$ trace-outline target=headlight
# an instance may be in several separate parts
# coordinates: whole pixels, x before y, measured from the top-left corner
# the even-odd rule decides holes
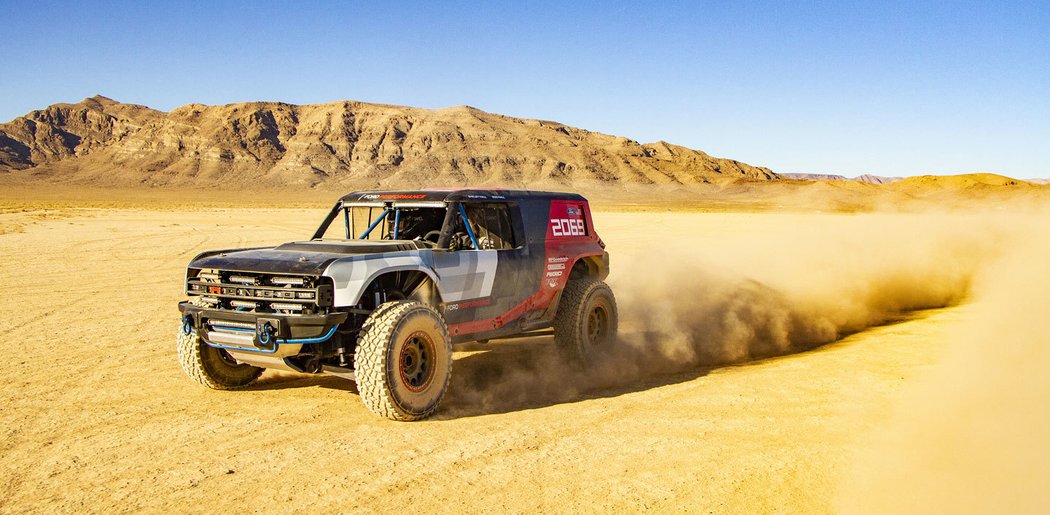
[[[274,277],[270,280],[272,284],[282,286],[302,286],[306,284],[304,278],[296,277]]]
[[[211,282],[221,282],[221,279],[218,273],[214,272],[203,272],[198,274],[197,278],[204,281]]]

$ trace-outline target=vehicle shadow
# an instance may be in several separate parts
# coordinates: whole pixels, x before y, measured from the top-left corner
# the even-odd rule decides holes
[[[340,377],[329,375],[306,374],[302,373],[278,371],[267,371],[263,376],[242,391],[276,390],[300,388],[317,387],[348,392],[355,394],[359,393],[354,381]]]
[[[694,367],[688,370],[654,375],[648,374],[634,364],[607,359],[599,359],[591,363],[577,364],[562,360],[551,337],[515,340],[491,344],[455,361],[448,393],[434,419],[451,419],[505,413],[601,398],[610,398],[692,380],[705,375],[716,367]]]

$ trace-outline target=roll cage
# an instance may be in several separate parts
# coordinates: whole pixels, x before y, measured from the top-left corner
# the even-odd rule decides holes
[[[331,210],[312,237],[313,240],[321,240],[332,234],[335,224],[342,220],[342,239],[349,240],[353,239],[412,240],[424,242],[434,248],[451,250],[470,249],[517,248],[522,240],[519,225],[520,216],[510,214],[511,202],[465,202],[457,200],[442,201],[340,201]]]

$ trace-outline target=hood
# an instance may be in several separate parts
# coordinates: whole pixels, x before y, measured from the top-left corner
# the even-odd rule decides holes
[[[190,263],[188,267],[200,269],[206,268],[245,272],[301,274],[306,275],[320,275],[332,261],[352,255],[360,255],[409,251],[424,248],[412,241],[351,241],[309,241],[293,242],[270,248],[235,249],[201,254]]]

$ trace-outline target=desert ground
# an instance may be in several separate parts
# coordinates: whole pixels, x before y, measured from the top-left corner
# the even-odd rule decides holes
[[[582,373],[555,362],[550,341],[510,340],[457,348],[450,391],[435,417],[412,424],[377,419],[364,408],[351,381],[267,371],[256,386],[237,392],[207,391],[182,376],[175,354],[175,332],[185,264],[202,250],[276,243],[309,236],[327,208],[328,198],[278,207],[182,202],[157,203],[26,200],[17,189],[4,192],[0,220],[0,332],[8,350],[0,371],[7,384],[0,392],[0,512],[323,511],[549,512],[607,510],[789,512],[1045,511],[1050,502],[1048,453],[1050,333],[1046,327],[1050,212],[1040,203],[998,203],[966,209],[852,213],[809,210],[707,210],[695,205],[642,209],[596,204],[595,223],[613,258],[610,279],[621,313],[621,349]]]

